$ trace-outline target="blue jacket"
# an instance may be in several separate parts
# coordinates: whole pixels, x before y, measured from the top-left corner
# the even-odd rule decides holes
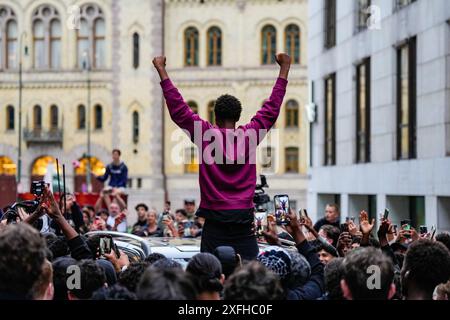
[[[128,174],[128,169],[126,165],[122,162],[117,166],[112,163],[107,165],[105,173],[103,176],[98,177],[96,178],[102,182],[104,182],[108,179],[109,175],[111,177],[108,185],[111,187],[115,187],[117,188],[121,187],[125,188],[127,184]]]

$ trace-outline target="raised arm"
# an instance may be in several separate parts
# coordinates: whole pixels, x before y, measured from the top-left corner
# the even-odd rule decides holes
[[[248,128],[252,128],[256,130],[264,129],[266,130],[270,130],[276,121],[279,115],[281,106],[284,98],[288,81],[287,81],[291,63],[291,59],[286,53],[281,53],[276,55],[276,60],[280,67],[279,74],[278,78],[273,88],[271,96],[264,103],[262,107],[245,127]]]
[[[111,172],[110,171],[110,167],[111,166],[107,165],[105,172],[103,176],[98,176],[96,177],[99,181],[104,182],[107,180]]]
[[[179,127],[188,131],[192,141],[194,134],[194,123],[198,121],[203,124],[203,120],[198,115],[193,112],[189,106],[184,100],[182,96],[178,90],[170,80],[166,68],[166,58],[162,56],[153,58],[153,64],[159,75],[161,80],[161,85],[171,118]]]

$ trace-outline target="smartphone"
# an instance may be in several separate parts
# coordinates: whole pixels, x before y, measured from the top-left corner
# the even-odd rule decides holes
[[[383,219],[385,220],[388,219],[390,211],[388,211],[390,210],[386,208],[384,211]]]
[[[402,228],[403,226],[403,230],[410,231],[411,229],[410,220],[402,220],[401,223]],[[407,234],[404,234],[405,238],[410,238],[411,235],[409,233],[405,233]]]
[[[426,234],[428,233],[427,226],[422,225],[419,227],[419,231],[421,235]]]
[[[255,222],[254,220],[255,226],[255,231],[256,235],[261,236],[263,231],[267,231],[268,229],[268,217],[267,212],[263,211],[265,212],[255,212]]]
[[[277,225],[287,225],[289,222],[289,216],[290,208],[289,199],[288,195],[275,195],[274,198],[275,215],[276,219]]]
[[[100,249],[100,255],[103,256],[106,254],[110,254],[113,247],[113,241],[111,236],[102,236],[100,239],[99,247]]]
[[[46,185],[45,181],[33,181],[31,185],[30,192],[32,194],[36,196],[41,196],[43,193],[45,189],[45,185]]]
[[[397,233],[397,228],[399,227],[395,224],[394,226],[393,224],[394,233],[398,234]]]
[[[433,225],[431,228],[431,235],[430,239],[434,239],[434,238],[437,228]]]
[[[342,223],[344,224],[340,224],[341,233],[342,232],[349,232],[348,224],[346,223]]]

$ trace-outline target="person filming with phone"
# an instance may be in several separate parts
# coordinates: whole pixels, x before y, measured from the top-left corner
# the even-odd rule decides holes
[[[249,123],[237,127],[236,123],[240,120],[242,109],[241,102],[234,96],[227,94],[218,97],[215,103],[214,110],[216,126],[204,120],[197,114],[193,112],[171,80],[166,69],[166,57],[160,56],[153,59],[154,66],[160,77],[162,89],[171,118],[179,127],[188,133],[192,142],[195,142],[202,156],[199,166],[199,180],[201,199],[196,215],[205,218],[202,234],[201,251],[213,253],[216,247],[223,246],[231,246],[245,259],[251,259],[256,258],[258,251],[256,236],[253,230],[254,214],[253,198],[256,184],[256,162],[253,158],[257,144],[273,126],[277,120],[286,91],[288,75],[290,69],[291,59],[286,53],[278,53],[275,58],[280,67],[279,74],[270,96]],[[245,139],[239,139],[240,134]]]

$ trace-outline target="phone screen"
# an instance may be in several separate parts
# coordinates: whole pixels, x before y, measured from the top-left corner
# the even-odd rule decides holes
[[[383,217],[384,220],[388,219],[389,213],[389,209],[385,209]]]
[[[290,208],[289,199],[288,195],[276,195],[274,198],[275,214],[277,225],[287,225],[289,222],[289,218],[288,220]]]
[[[108,237],[104,237],[100,238],[100,254],[102,255],[106,254],[110,254],[111,253],[112,243],[112,239]]]
[[[263,230],[264,231],[267,231],[268,227],[268,221],[267,212],[255,212],[255,229],[256,235],[262,235]]]

